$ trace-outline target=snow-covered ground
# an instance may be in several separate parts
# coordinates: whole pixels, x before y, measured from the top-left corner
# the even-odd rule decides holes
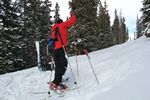
[[[150,100],[150,77],[149,79],[150,73],[150,39],[142,37],[137,40],[132,41],[122,44],[118,45],[102,50],[90,53],[89,54],[91,62],[94,68],[100,84],[98,85],[88,61],[87,56],[84,55],[78,56],[79,78],[77,74],[76,59],[74,56],[69,58],[77,82],[79,87],[79,95],[77,90],[67,91],[64,97],[58,97],[56,94],[49,98],[49,100]],[[50,71],[44,72],[39,72],[37,67],[25,70],[7,74],[3,75],[0,75],[0,100],[48,100],[48,93],[38,94],[32,94],[38,92],[45,92],[49,89],[47,83],[50,79]],[[71,77],[67,83],[70,88],[74,86],[70,69],[69,70],[69,66],[65,76]]]

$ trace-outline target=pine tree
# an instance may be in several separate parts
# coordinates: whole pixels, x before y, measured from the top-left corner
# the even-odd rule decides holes
[[[40,34],[41,48],[40,46],[42,57],[41,56],[43,67],[46,67],[49,61],[49,57],[47,56],[47,52],[46,50],[47,44],[49,37],[49,36],[51,32],[51,27],[53,23],[51,23],[51,19],[50,21],[51,16],[50,14],[51,10],[50,8],[52,4],[51,5],[51,1],[47,0],[44,2],[43,3],[40,9],[41,9],[40,12],[42,16],[39,17],[40,22],[40,26],[39,30]]]
[[[120,23],[121,31],[120,29],[121,37],[120,35],[121,39],[121,43],[125,43],[128,39],[127,27],[126,26],[125,22],[125,18],[120,16]]]
[[[142,35],[143,23],[142,25],[141,20],[137,15],[136,24],[136,32],[137,38],[141,37]]]
[[[120,32],[120,43],[123,43],[123,39],[124,31],[124,22],[125,20],[122,16],[122,9],[119,14],[119,20]]]
[[[30,0],[14,0],[13,2],[10,0],[1,0],[0,5],[0,12],[1,10],[0,17],[0,52],[0,73],[5,73],[7,72],[19,70],[35,66],[36,64],[36,57],[35,40],[37,40],[41,41],[42,45],[41,45],[43,57],[42,58],[44,63],[43,66],[49,60],[46,56],[46,48],[48,37],[49,33],[50,35],[51,26],[52,22],[48,20],[51,18],[50,13],[51,2],[48,0],[43,1],[39,0],[34,0],[36,1]]]
[[[144,26],[144,34],[148,37],[150,37],[150,0],[143,0],[143,8],[141,9],[142,13],[142,22]]]
[[[96,40],[98,41],[97,44],[98,44],[98,48],[100,49],[112,46],[113,44],[114,46],[114,37],[111,31],[110,21],[110,17],[108,12],[107,7],[106,1],[105,0],[104,5],[103,7],[101,3],[100,2],[99,14],[98,18],[98,22],[99,26],[98,24],[99,28],[98,26],[99,32],[100,34],[98,36]]]
[[[78,20],[77,21],[76,30],[77,28],[76,33],[76,37],[81,39],[82,41],[78,46],[79,49],[86,48],[90,50],[91,51],[95,50],[96,48],[95,44],[97,35],[98,33],[97,26],[98,26],[97,22],[96,18],[97,20],[97,10],[98,0],[78,0],[76,3],[76,9],[74,10]]]
[[[116,43],[116,44],[120,44],[126,42],[127,41],[129,37],[128,34],[128,30],[126,26],[125,19],[122,15],[122,11],[121,11],[119,16],[118,17],[117,11],[115,8],[115,16],[114,21],[112,27],[112,31],[114,35]]]
[[[112,27],[112,31],[115,37],[115,39],[116,43],[114,44],[118,44],[122,42],[119,41],[121,41],[120,36],[120,24],[119,19],[116,8],[115,11],[115,17]]]
[[[25,28],[27,43],[27,47],[24,53],[24,58],[26,62],[26,66],[29,67],[35,66],[36,64],[36,55],[35,42],[36,40],[40,41],[41,55],[42,62],[42,66],[45,67],[47,63],[48,59],[46,55],[46,47],[48,39],[48,36],[50,32],[50,24],[49,26],[50,13],[51,9],[50,11],[51,2],[48,0],[44,1],[36,0],[35,1],[31,0],[27,0],[26,3],[26,10],[25,14],[26,18],[25,23],[26,23]],[[28,59],[29,58],[31,59]]]
[[[59,18],[60,20],[59,9],[60,8],[58,2],[56,2],[55,11],[55,17],[54,15],[55,21],[53,22],[56,22]]]
[[[16,70],[15,69],[15,62],[17,58],[17,53],[16,55],[17,49],[19,46],[16,45],[16,39],[20,38],[19,37],[19,31],[18,33],[19,29],[18,27],[19,27],[18,17],[16,13],[17,12],[15,8],[14,7],[13,2],[10,1],[12,0],[1,0],[0,5],[1,6],[0,11],[1,9],[0,18],[0,34],[1,32],[0,37],[0,66],[1,64],[0,69],[0,73],[4,73],[12,71]]]
[[[126,29],[126,41],[129,40],[129,31],[127,26]]]
[[[36,53],[35,44],[36,36],[37,38],[40,34],[39,29],[40,26],[39,21],[40,14],[38,13],[39,11],[40,6],[40,2],[37,0],[24,0],[24,36],[26,40],[25,43],[24,54],[23,52],[24,60],[24,64],[25,62],[24,67],[25,65],[27,69],[28,68],[36,65]]]

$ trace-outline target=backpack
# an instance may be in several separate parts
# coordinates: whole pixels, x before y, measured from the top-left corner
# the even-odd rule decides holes
[[[55,42],[58,41],[58,36],[59,36],[62,44],[63,46],[62,36],[61,38],[59,27],[56,27],[55,32],[55,38],[54,39],[50,38],[48,41],[48,49],[49,53],[53,56],[55,47]]]
[[[53,45],[55,44],[53,40],[52,39],[51,37],[48,41],[48,48],[49,54],[53,55],[55,46]]]

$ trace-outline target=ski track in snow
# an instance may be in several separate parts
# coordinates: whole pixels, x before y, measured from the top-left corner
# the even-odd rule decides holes
[[[79,87],[80,94],[78,94],[77,90],[67,91],[64,97],[59,97],[56,95],[51,96],[49,99],[50,100],[101,100],[97,98],[99,97],[103,94],[107,94],[107,92],[113,90],[113,88],[118,86],[121,82],[126,80],[135,73],[139,72],[143,67],[146,67],[150,65],[149,61],[150,57],[150,41],[144,37],[141,38],[135,41],[131,41],[123,44],[114,46],[106,49],[89,53],[91,64],[92,62],[96,74],[100,83],[100,85],[98,85],[96,80],[94,76],[87,58],[85,55],[77,56],[78,60],[79,74],[79,78],[77,74],[76,62],[75,57],[70,57],[69,60],[71,62],[71,66],[73,70],[75,77]],[[47,83],[50,79],[50,73],[49,71],[45,72],[39,72],[37,68],[38,67],[32,68],[25,70],[16,72],[2,75],[0,75],[0,100],[48,100],[48,93],[38,94],[32,94],[35,92],[44,92],[48,91],[48,87]],[[68,69],[65,75],[70,77],[68,82],[67,83],[70,87],[74,87],[73,81],[72,79],[70,70],[68,65]],[[100,99],[103,100],[105,99]],[[131,99],[126,99],[129,100]],[[149,99],[144,99],[147,100]]]

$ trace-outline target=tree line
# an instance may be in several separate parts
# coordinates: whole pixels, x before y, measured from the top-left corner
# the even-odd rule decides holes
[[[120,11],[120,15],[119,16],[116,8],[114,11],[114,20],[112,24],[111,26],[111,24],[109,12],[107,3],[106,0],[103,4],[101,1],[97,0],[78,0],[76,3],[76,7],[74,10],[75,13],[77,17],[77,23],[72,30],[74,30],[73,32],[71,31],[70,33],[75,33],[73,34],[69,34],[70,36],[70,41],[72,41],[80,39],[81,41],[82,42],[78,43],[77,48],[79,50],[81,50],[85,48],[89,50],[87,51],[93,51],[98,50],[109,47],[114,45],[123,43],[127,41],[128,39],[128,29],[125,22],[125,20]]]
[[[40,41],[40,46],[41,52],[43,56],[41,57],[42,61],[42,65],[45,66],[49,62],[49,58],[46,54],[46,45],[51,33],[51,27],[60,16],[59,13],[60,8],[58,3],[55,4],[55,8],[51,9],[52,4],[50,0],[1,0],[0,5],[0,74],[6,73],[29,68],[33,67],[37,65],[37,58],[36,54],[35,41]],[[114,14],[115,18],[111,26],[110,16],[108,10],[108,6],[106,2],[102,3],[98,0],[79,0],[76,3],[76,7],[74,11],[77,17],[77,24],[73,27],[70,28],[69,33],[69,44],[78,39],[82,40],[77,44],[77,48],[80,50],[85,48],[91,51],[99,50],[105,48],[118,44],[125,43],[128,39],[128,29],[125,23],[125,18],[120,14],[119,16],[117,10],[114,10]],[[67,47],[69,48],[68,53],[73,54],[74,52],[73,48]],[[54,21],[50,20],[52,17],[52,12],[55,12]]]

